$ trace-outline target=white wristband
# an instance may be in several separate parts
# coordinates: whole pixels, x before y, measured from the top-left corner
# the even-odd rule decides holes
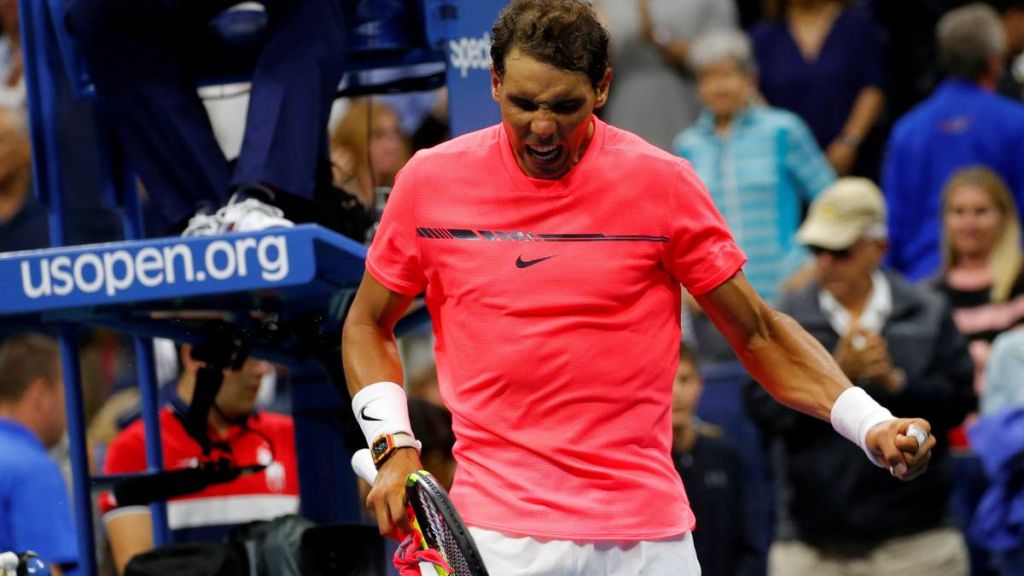
[[[869,430],[876,425],[886,421],[895,419],[891,412],[872,398],[860,387],[852,386],[841,393],[833,405],[830,415],[831,423],[837,432],[861,448],[872,462],[878,467],[889,467],[886,463],[878,461],[866,446],[866,437]]]
[[[407,397],[403,388],[394,382],[382,381],[370,385],[360,390],[352,399],[352,408],[369,447],[381,435],[402,433],[414,438],[409,418]]]

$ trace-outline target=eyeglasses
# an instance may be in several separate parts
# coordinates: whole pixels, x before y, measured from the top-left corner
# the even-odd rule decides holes
[[[819,246],[813,246],[808,246],[808,247],[815,257],[819,257],[824,254],[828,254],[833,260],[848,260],[852,255],[852,247],[836,250],[829,249]]]

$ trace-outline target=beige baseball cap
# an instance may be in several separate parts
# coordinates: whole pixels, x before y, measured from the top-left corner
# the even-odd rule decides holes
[[[885,237],[886,215],[885,201],[878,187],[870,179],[855,177],[845,177],[838,180],[822,192],[820,196],[811,204],[808,216],[797,232],[797,239],[804,245],[818,246],[832,250],[841,250],[850,247],[870,231],[878,237]]]

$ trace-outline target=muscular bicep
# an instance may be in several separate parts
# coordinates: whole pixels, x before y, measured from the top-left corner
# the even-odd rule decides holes
[[[401,383],[402,375],[394,333],[395,325],[412,303],[414,297],[389,290],[368,272],[364,276],[346,318],[342,336],[342,348],[345,373],[350,393],[354,394],[364,386],[383,380]]]
[[[706,293],[696,298],[698,304],[719,330],[735,348],[755,346],[768,335],[768,315],[773,312],[747,281],[741,270],[727,281]]]

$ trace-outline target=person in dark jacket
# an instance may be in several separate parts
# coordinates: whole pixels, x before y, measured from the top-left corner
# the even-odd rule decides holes
[[[721,429],[698,418],[697,408],[703,388],[694,353],[686,344],[681,344],[679,364],[674,382],[672,413],[672,456],[675,467],[684,481],[688,498],[697,520],[697,527],[693,534],[695,549],[700,560],[702,576],[734,576],[751,573],[757,561],[758,552],[750,529],[741,519],[745,518],[744,473],[740,455],[735,446],[723,434]]]
[[[946,435],[977,404],[972,385],[972,364],[963,335],[956,329],[946,302],[940,296],[912,285],[896,274],[878,269],[886,248],[886,207],[879,189],[867,179],[845,178],[824,191],[813,204],[797,238],[815,254],[815,280],[784,297],[778,309],[790,315],[831,353],[850,380],[892,411],[922,413],[929,420],[938,443],[932,455],[929,472],[912,485],[899,482],[864,459],[860,451],[824,433],[823,424],[782,406],[753,385],[747,389],[747,406],[753,418],[775,442],[778,525],[769,556],[769,575],[799,576],[841,574],[967,576],[968,558],[962,534],[954,528],[947,511],[951,482]]]

